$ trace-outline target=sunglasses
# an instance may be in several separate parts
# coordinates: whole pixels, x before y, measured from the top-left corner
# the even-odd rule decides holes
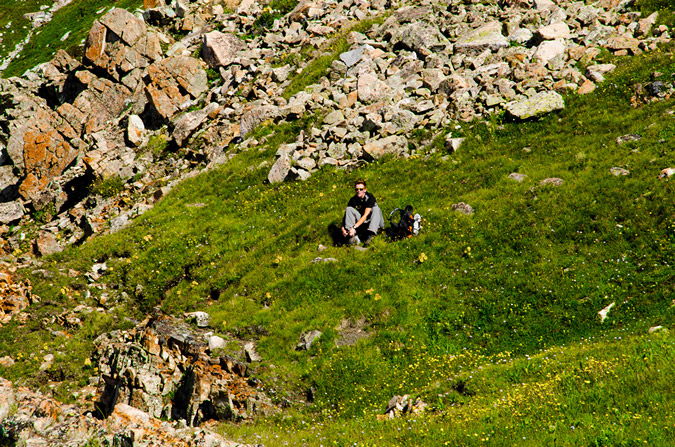
[[[364,188],[356,188],[355,187],[356,191],[361,191],[366,189]]]

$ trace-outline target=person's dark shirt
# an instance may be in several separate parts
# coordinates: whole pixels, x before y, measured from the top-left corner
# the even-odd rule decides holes
[[[358,195],[354,195],[348,202],[348,207],[354,207],[362,216],[364,213],[366,208],[373,208],[376,204],[376,200],[375,196],[370,193],[366,192],[363,199],[359,199]]]

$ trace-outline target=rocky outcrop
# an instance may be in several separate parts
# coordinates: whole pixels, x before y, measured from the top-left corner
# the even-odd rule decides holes
[[[212,358],[207,351],[209,337],[193,330],[184,323],[167,316],[157,315],[148,319],[131,331],[110,333],[96,339],[96,350],[93,357],[97,363],[102,376],[99,386],[99,407],[104,414],[110,413],[119,404],[130,405],[158,418],[181,419],[195,426],[209,419],[238,421],[262,414],[270,414],[276,411],[275,407],[261,391],[262,387],[260,381],[250,379],[247,366],[229,357]]]
[[[2,426],[2,440],[10,445],[38,445],[48,447],[77,446],[86,446],[95,443],[102,445],[145,447],[161,447],[166,446],[189,447],[247,447],[246,445],[227,440],[221,436],[205,428],[196,429],[180,423],[168,423],[153,417],[146,412],[125,404],[117,404],[105,420],[97,419],[83,407],[73,404],[63,404],[52,398],[22,387],[17,387],[10,381],[0,378],[0,426]]]
[[[29,281],[21,282],[15,282],[11,275],[4,271],[0,271],[0,326],[9,323],[15,317],[19,316],[29,305],[39,301],[39,297],[33,294],[31,285]]]

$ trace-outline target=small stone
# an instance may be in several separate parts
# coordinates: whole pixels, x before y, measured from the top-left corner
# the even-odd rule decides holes
[[[630,142],[634,142],[639,141],[643,138],[638,134],[628,134],[619,137],[618,136],[616,140],[617,144],[624,144]]]
[[[543,185],[560,186],[564,183],[562,179],[553,177],[554,178],[547,178],[541,181],[540,184]]]
[[[452,209],[463,214],[467,215],[471,215],[474,213],[474,209],[469,205],[463,202],[462,202],[457,203],[452,205]]]
[[[185,316],[188,321],[195,321],[198,327],[203,328],[208,327],[210,320],[210,316],[208,313],[201,311],[186,313]]]
[[[257,353],[255,343],[251,341],[251,342],[246,343],[244,346],[244,350],[246,358],[248,363],[255,362],[260,362],[263,358]]]
[[[301,334],[299,342],[296,346],[296,350],[300,351],[305,350],[305,351],[310,349],[312,345],[317,339],[321,337],[322,332],[317,330],[313,330],[311,331],[305,332]]]
[[[445,141],[445,149],[449,152],[453,153],[457,151],[461,146],[465,140],[465,138],[453,138],[451,134],[448,134]]]
[[[13,358],[9,356],[5,356],[0,358],[0,366],[7,368],[9,368],[13,366],[15,362]]]
[[[510,174],[509,174],[508,178],[514,180],[518,182],[522,182],[527,176],[527,175],[520,173],[512,173]]]
[[[606,319],[608,314],[611,309],[615,304],[615,302],[613,302],[598,312],[598,314],[600,317],[602,323]]]
[[[618,167],[613,167],[609,169],[613,176],[626,176],[630,174],[630,173],[631,172],[626,169]]]
[[[225,340],[221,337],[213,335],[214,336],[209,337],[208,340],[208,347],[211,352],[212,352],[217,349],[221,349],[225,348],[226,344]]]

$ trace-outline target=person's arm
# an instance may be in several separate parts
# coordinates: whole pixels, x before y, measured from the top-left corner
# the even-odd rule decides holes
[[[349,231],[349,236],[354,236],[356,233],[356,229],[364,223],[367,219],[372,210],[372,208],[365,208],[363,215],[361,217]]]

